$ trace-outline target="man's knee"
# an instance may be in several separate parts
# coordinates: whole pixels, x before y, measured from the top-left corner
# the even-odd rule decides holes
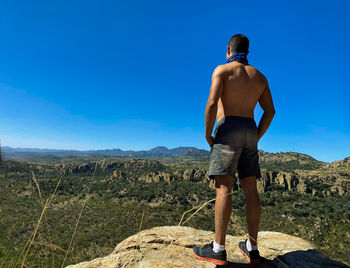
[[[230,190],[231,192],[233,185],[233,176],[227,175],[215,175],[215,186],[217,190],[223,190],[225,191]]]
[[[250,177],[245,177],[241,179],[240,180],[240,185],[245,195],[250,195],[257,194],[257,189],[256,176],[248,176]]]

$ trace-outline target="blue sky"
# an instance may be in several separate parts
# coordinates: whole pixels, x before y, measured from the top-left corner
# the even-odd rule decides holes
[[[319,160],[328,162],[342,159],[350,155],[349,98],[349,76],[350,45],[348,12],[350,5],[348,1],[117,1],[2,1],[0,9],[0,136],[2,145],[17,147],[80,149],[94,149],[115,148],[140,150],[162,145],[172,148],[179,146],[192,146],[209,149],[204,136],[204,113],[211,83],[211,75],[216,66],[225,63],[226,47],[231,36],[237,33],[244,33],[250,40],[249,63],[259,69],[268,78],[276,110],[276,114],[269,128],[258,144],[259,149],[269,152],[285,152],[292,151],[309,154]],[[257,125],[263,112],[258,104],[255,111]]]

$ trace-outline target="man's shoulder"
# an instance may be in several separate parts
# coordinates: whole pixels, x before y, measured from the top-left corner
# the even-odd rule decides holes
[[[213,72],[213,76],[224,76],[230,72],[232,71],[232,67],[230,67],[226,64],[223,64],[216,66]]]
[[[260,75],[263,75],[263,73],[256,67],[252,65],[248,64],[245,66],[247,67],[254,70],[256,72]]]
[[[214,68],[213,75],[215,73],[216,74],[220,74],[225,70],[225,66],[226,65],[222,64],[217,66]]]
[[[259,79],[260,80],[263,82],[267,82],[267,80],[265,76],[260,70],[255,67],[251,65],[246,65],[253,69],[256,75]]]

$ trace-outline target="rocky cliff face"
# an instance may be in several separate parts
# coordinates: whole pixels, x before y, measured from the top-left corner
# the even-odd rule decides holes
[[[329,195],[331,192],[335,192],[343,196],[348,190],[349,180],[344,176],[325,173],[320,173],[308,171],[300,171],[286,172],[268,171],[261,169],[262,178],[257,179],[257,185],[259,193],[268,191],[269,187],[276,185],[281,187],[285,190],[290,190],[294,189],[301,193],[309,193],[314,195],[316,193]],[[174,174],[167,172],[151,172],[141,176],[137,179],[147,182],[145,183],[156,182],[164,180],[170,183],[172,180],[179,179],[196,182],[203,181],[208,181],[210,188],[215,189],[215,182],[209,179],[207,170],[203,169],[187,169],[183,171],[178,170]],[[313,189],[312,183],[317,184],[322,184],[325,186],[323,190]],[[239,189],[239,183],[237,177],[234,180],[233,189]],[[117,172],[116,175],[120,178],[123,175]]]
[[[184,267],[188,268],[195,267],[215,267],[215,264],[208,262],[196,259],[193,254],[192,249],[194,245],[203,245],[210,242],[214,239],[214,233],[183,226],[163,226],[145,230],[132,236],[119,243],[110,255],[74,265],[70,265],[65,268],[113,268],[140,267],[144,268],[167,267]],[[258,235],[258,243],[260,255],[264,257],[264,262],[258,267],[290,267],[346,267],[345,265],[333,261],[314,250],[314,246],[309,242],[297,237],[277,232],[261,231]],[[227,235],[226,240],[226,248],[229,265],[226,267],[242,267],[238,264],[248,263],[246,259],[238,250],[238,242],[245,239],[245,236],[235,236]]]
[[[277,169],[269,169],[261,168],[262,178],[257,179],[257,183],[259,192],[265,192],[272,188],[277,187],[287,190],[296,190],[302,193],[329,195],[333,192],[343,195],[349,191],[350,183],[350,158],[328,164],[316,169],[295,169],[287,171],[281,171]],[[171,170],[159,161],[146,159],[129,159],[122,161],[104,161],[98,162],[97,167],[98,173],[102,174],[110,174],[110,180],[118,179],[139,180],[146,183],[164,181],[170,183],[175,180],[182,180],[196,182],[207,181],[211,188],[215,190],[215,182],[209,179],[207,169],[193,168]],[[308,165],[318,165],[312,157],[306,155],[302,157],[298,154],[289,153],[285,153],[280,156],[277,154],[266,154],[262,156],[262,166],[267,163],[278,163],[294,161],[297,159],[299,164]],[[95,163],[82,163],[78,164],[59,164],[55,166],[62,174],[66,174],[92,173],[95,168]],[[237,173],[234,182],[234,189],[239,189],[238,177]]]
[[[138,180],[139,180],[143,181],[147,183],[154,182],[165,181],[169,183],[173,180],[173,176],[169,173],[163,172],[152,172],[148,173],[139,177]]]
[[[80,173],[93,172],[96,166],[97,172],[104,171],[109,171],[113,170],[119,172],[117,171],[125,169],[127,170],[131,170],[134,172],[152,170],[156,170],[160,171],[165,169],[164,165],[162,165],[159,161],[146,159],[127,159],[129,160],[109,161],[101,161],[96,164],[95,162],[79,163],[56,164],[55,167],[57,169],[63,174],[67,175],[70,174],[76,174]]]

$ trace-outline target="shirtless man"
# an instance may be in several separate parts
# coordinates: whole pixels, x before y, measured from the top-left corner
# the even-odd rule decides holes
[[[232,211],[232,198],[233,178],[237,169],[239,179],[246,201],[246,214],[249,238],[244,241],[239,242],[238,246],[240,251],[244,254],[250,263],[259,263],[261,259],[257,246],[257,240],[260,218],[261,206],[256,183],[256,179],[261,177],[258,159],[258,151],[257,144],[268,128],[274,116],[275,111],[268,82],[264,75],[248,63],[247,58],[249,51],[249,39],[242,34],[236,34],[231,38],[227,47],[227,63],[216,67],[212,75],[212,83],[205,113],[205,137],[210,146],[209,178],[215,180],[216,193],[215,212],[215,239],[202,247],[196,246],[192,249],[196,258],[222,265],[227,263],[225,245],[227,227]],[[257,127],[254,118],[254,110],[258,101],[264,112]],[[212,132],[216,117],[218,121],[213,136]]]

